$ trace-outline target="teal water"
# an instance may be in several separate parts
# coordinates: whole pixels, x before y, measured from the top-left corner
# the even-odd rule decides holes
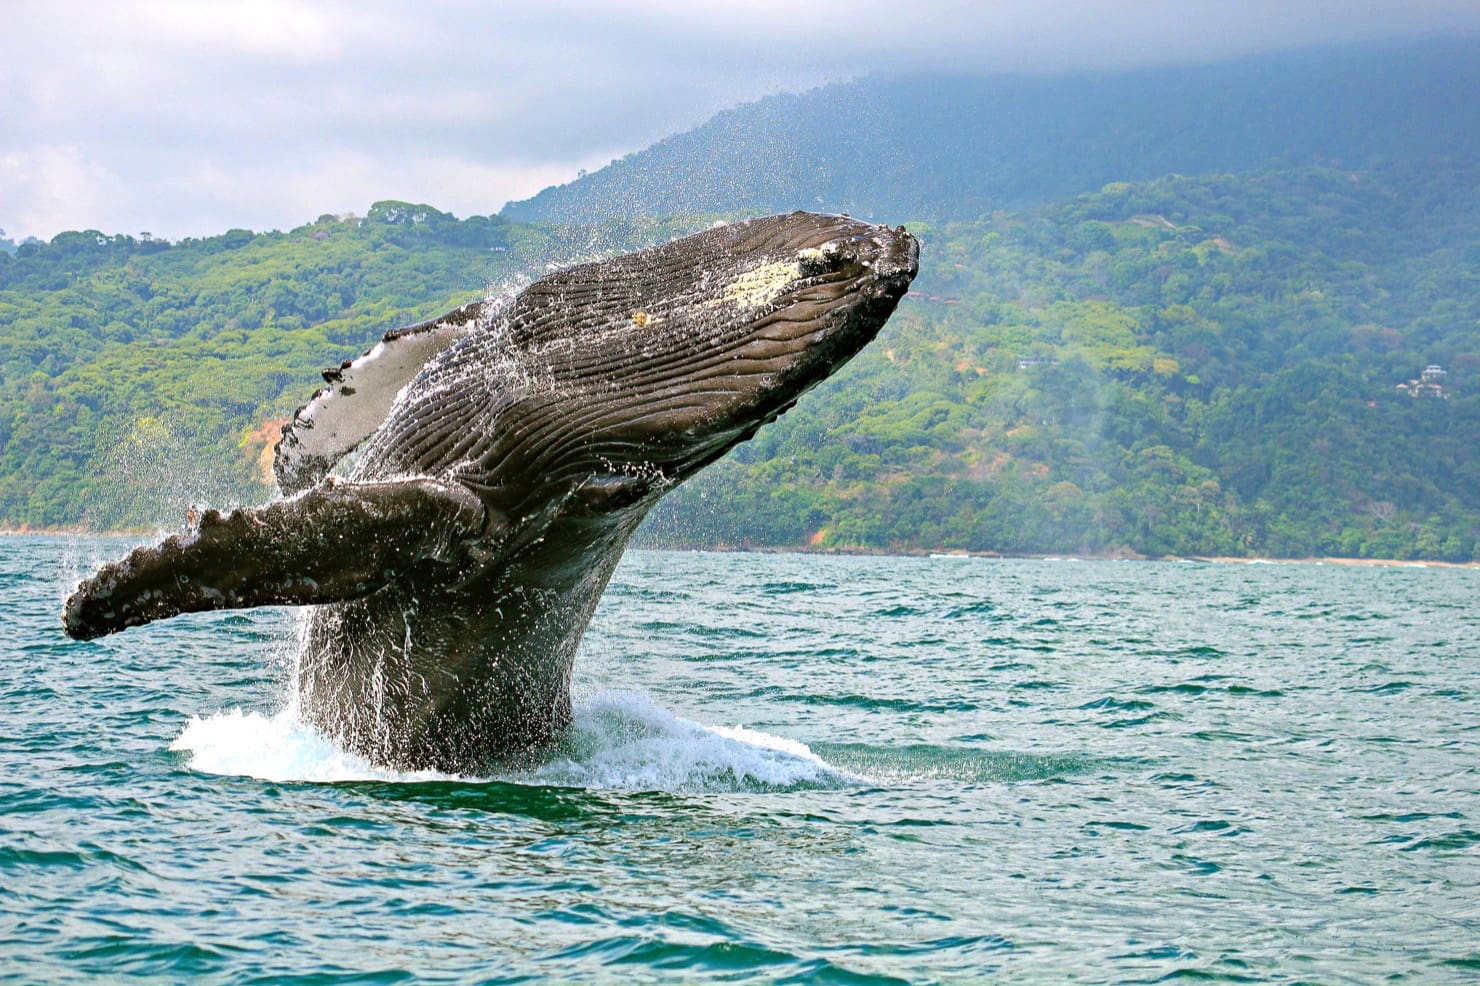
[[[619,570],[582,650],[576,728],[529,771],[477,779],[389,774],[344,754],[295,722],[287,697],[296,621],[286,610],[189,617],[85,644],[62,637],[58,607],[77,577],[127,545],[122,541],[0,538],[4,635],[0,701],[0,980],[35,983],[105,978],[236,982],[583,981],[952,982],[981,981],[1477,982],[1480,959],[1480,571],[1417,568],[631,553]]]

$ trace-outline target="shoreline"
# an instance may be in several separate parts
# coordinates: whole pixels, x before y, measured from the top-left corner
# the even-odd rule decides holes
[[[728,553],[781,553],[828,556],[920,557],[942,560],[960,559],[1007,560],[1052,560],[1056,561],[1182,563],[1225,564],[1334,565],[1368,567],[1480,569],[1480,560],[1453,562],[1440,560],[1355,558],[1328,556],[1307,557],[1167,556],[1149,556],[1126,552],[1099,554],[1050,553],[1025,553],[1021,554],[942,549],[877,550],[856,548],[821,549],[810,547],[775,547],[716,545],[686,545],[670,547],[641,545],[640,550],[705,551]]]
[[[1329,556],[1312,557],[1164,556],[1144,556],[1129,552],[1098,554],[1048,553],[1034,554],[1014,554],[935,549],[883,550],[856,548],[821,549],[804,545],[779,547],[770,546],[703,545],[689,544],[672,546],[652,545],[635,545],[638,550],[669,551],[703,551],[725,553],[790,554],[829,556],[860,556],[981,559],[1165,562],[1219,564],[1339,565],[1357,567],[1480,569],[1480,561],[1452,562],[1440,560],[1357,558]],[[115,531],[98,531],[82,528],[29,529],[0,527],[0,537],[38,537],[47,538],[92,537],[104,538],[163,537],[176,532],[145,528]]]
[[[1454,562],[1435,560],[1413,559],[1409,560],[1330,557],[1290,558],[1193,557],[1167,560],[1181,560],[1219,564],[1239,563],[1246,564],[1327,564],[1360,567],[1390,567],[1471,569],[1480,568],[1480,561]]]

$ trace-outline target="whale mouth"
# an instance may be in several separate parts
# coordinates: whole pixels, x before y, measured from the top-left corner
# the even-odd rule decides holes
[[[858,353],[887,321],[918,271],[919,242],[903,229],[872,225],[849,217],[796,213],[726,226],[634,257],[630,275],[642,300],[641,318],[616,319],[620,327],[610,335],[598,328],[584,337],[591,353],[571,367],[584,381],[577,389],[598,411],[584,411],[601,464],[578,482],[588,491],[621,489],[621,496],[604,499],[613,504],[644,501],[694,474],[792,407],[799,398]]]
[[[550,416],[546,409],[521,405],[526,432],[546,440],[528,467],[547,477],[547,486],[570,490],[567,508],[586,517],[645,507],[786,412],[798,399],[858,353],[881,330],[919,269],[919,242],[901,227],[876,226],[846,217],[798,213],[728,226],[601,266],[602,282],[593,286],[579,267],[540,282],[515,303],[508,334],[540,350],[533,326],[540,314],[580,298],[589,314],[578,344],[553,339],[546,347],[560,359],[536,360],[558,368],[544,392],[529,395],[529,402],[558,405],[564,419],[545,428],[529,429],[527,421]],[[458,479],[491,498],[497,492],[468,469]],[[528,500],[502,511],[516,516],[530,513]],[[486,460],[502,470],[517,451]]]

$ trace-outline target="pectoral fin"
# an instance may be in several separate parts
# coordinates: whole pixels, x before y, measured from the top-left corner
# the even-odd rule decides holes
[[[327,385],[316,392],[285,426],[274,454],[274,473],[284,494],[293,494],[311,487],[325,477],[339,460],[381,426],[401,389],[418,375],[426,364],[478,326],[497,316],[507,302],[499,299],[469,304],[438,319],[387,333],[381,342],[357,358],[322,371]]]
[[[424,479],[378,483],[323,483],[296,497],[257,508],[242,508],[225,515],[208,510],[196,532],[171,536],[157,545],[140,547],[120,561],[107,564],[80,585],[64,606],[63,621],[67,634],[78,639],[89,639],[186,612],[283,604],[298,605],[337,602],[357,598],[381,588],[405,568],[430,561],[455,562],[463,542],[483,534],[486,513],[480,501],[465,488]]]

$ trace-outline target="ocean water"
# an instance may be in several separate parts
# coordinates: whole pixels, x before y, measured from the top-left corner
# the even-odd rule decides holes
[[[116,539],[0,538],[0,980],[26,982],[140,978],[152,981],[1045,982],[1474,982],[1480,979],[1480,570],[631,552],[604,600],[579,658],[576,726],[538,766],[481,778],[394,774],[347,755],[297,722],[287,695],[296,619],[286,610],[192,616],[85,644],[63,638],[58,608],[76,578],[128,545]]]

